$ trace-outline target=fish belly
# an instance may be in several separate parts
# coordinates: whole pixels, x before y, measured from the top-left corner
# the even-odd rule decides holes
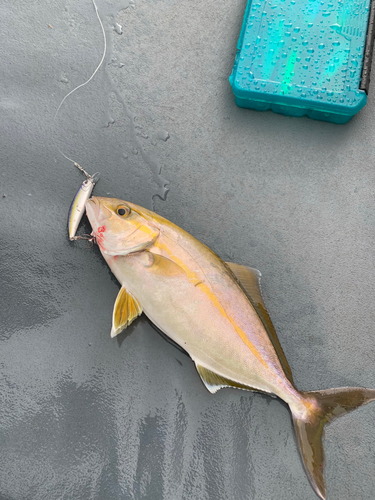
[[[187,351],[195,363],[233,381],[264,392],[280,394],[285,377],[275,375],[264,360],[260,352],[245,343],[238,333],[233,322],[221,305],[218,297],[214,295],[206,283],[194,283],[183,274],[170,276],[161,275],[144,266],[141,256],[128,256],[124,258],[107,258],[108,263],[118,280],[140,303],[144,312],[152,322],[174,341]]]

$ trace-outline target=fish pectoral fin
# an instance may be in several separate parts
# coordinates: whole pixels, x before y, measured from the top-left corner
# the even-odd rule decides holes
[[[181,276],[186,274],[184,269],[179,265],[170,259],[161,255],[149,251],[148,254],[150,258],[150,263],[145,267],[148,267],[152,273],[167,276]]]
[[[112,322],[111,336],[112,338],[116,336],[120,333],[136,319],[142,313],[142,309],[137,299],[130,294],[124,287],[122,287],[116,299],[113,311]]]
[[[277,336],[275,328],[272,322],[262,296],[260,279],[261,281],[261,273],[256,269],[233,263],[225,262],[228,266],[242,286],[244,290],[250,299],[265,327],[283,368],[285,374],[289,380],[289,381],[293,383],[293,378],[291,369],[282,348],[279,340]]]
[[[197,363],[195,363],[198,372],[203,382],[206,387],[212,394],[216,393],[220,389],[226,387],[233,387],[253,391],[262,392],[255,388],[245,385],[236,382],[219,375],[212,371],[202,366]]]
[[[202,280],[192,271],[185,269],[178,264],[172,260],[168,258],[150,251],[147,253],[149,257],[149,264],[145,266],[153,273],[162,276],[166,278],[185,278],[191,282],[195,286],[196,286],[202,283]]]

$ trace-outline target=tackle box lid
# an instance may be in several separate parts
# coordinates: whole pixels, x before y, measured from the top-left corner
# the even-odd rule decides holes
[[[359,1],[351,0],[263,0],[248,0],[237,48],[236,58],[230,80],[237,105],[258,110],[270,109],[283,114],[295,116],[307,115],[313,118],[344,124],[366,104],[374,34],[374,1],[368,0]]]

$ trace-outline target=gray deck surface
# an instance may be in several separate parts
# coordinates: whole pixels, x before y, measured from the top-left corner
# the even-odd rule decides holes
[[[297,451],[289,411],[280,400],[228,388],[210,396],[189,358],[164,340],[143,316],[116,340],[109,339],[112,310],[119,286],[96,249],[84,242],[68,243],[66,225],[69,204],[83,179],[81,174],[57,152],[57,145],[92,173],[102,172],[95,194],[121,198],[156,210],[203,241],[226,260],[256,267],[262,271],[264,296],[299,389],[312,390],[341,386],[375,386],[375,87],[371,85],[368,104],[349,124],[342,126],[237,108],[228,82],[246,1],[137,0],[133,3],[98,1],[108,38],[106,62],[92,82],[67,99],[54,126],[52,118],[63,96],[90,76],[101,58],[103,43],[99,24],[90,0],[3,0],[0,5],[1,44],[0,101],[0,265],[1,293],[0,324],[0,500],[313,500],[317,498],[308,482]],[[339,420],[327,429],[325,441],[328,500],[373,500],[375,488],[375,407],[373,403]],[[165,201],[160,198],[166,182],[170,188]]]

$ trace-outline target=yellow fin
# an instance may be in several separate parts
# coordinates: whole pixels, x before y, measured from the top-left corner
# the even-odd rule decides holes
[[[114,337],[120,333],[136,319],[142,313],[142,309],[137,299],[132,296],[123,286],[120,290],[115,302],[112,319],[112,324],[111,337]]]
[[[179,277],[188,279],[194,286],[196,286],[202,283],[202,280],[193,272],[188,269],[185,269],[171,259],[155,253],[148,251],[144,252],[145,256],[145,261],[144,265],[149,268],[149,271],[157,275],[163,276],[166,278],[177,278]]]
[[[154,274],[161,275],[167,277],[178,277],[186,275],[185,270],[179,265],[172,260],[168,258],[158,254],[149,251],[147,254],[149,257],[150,261],[148,266],[150,271]]]
[[[352,388],[348,387],[318,391],[306,392],[300,392],[305,399],[306,409],[306,415],[294,414],[292,409],[293,420],[299,449],[304,467],[312,486],[319,497],[324,500],[326,499],[326,490],[324,476],[324,453],[323,446],[324,426],[340,416],[348,413],[363,405],[375,400],[375,390],[356,387]]]
[[[216,393],[220,389],[226,387],[233,387],[253,391],[262,392],[255,388],[238,383],[224,377],[215,373],[208,369],[203,367],[196,363],[196,367],[199,374],[203,382],[206,387],[212,394]]]
[[[260,271],[256,269],[234,263],[226,262],[226,263],[241,284],[245,291],[251,298],[255,305],[259,303],[265,307],[261,291],[261,287],[260,283],[261,275]]]
[[[260,278],[261,280],[261,273],[256,269],[233,263],[226,262],[233,273],[250,299],[265,327],[283,368],[285,374],[289,380],[289,381],[293,383],[293,378],[290,366],[283,351],[275,329],[264,302],[261,291]]]

